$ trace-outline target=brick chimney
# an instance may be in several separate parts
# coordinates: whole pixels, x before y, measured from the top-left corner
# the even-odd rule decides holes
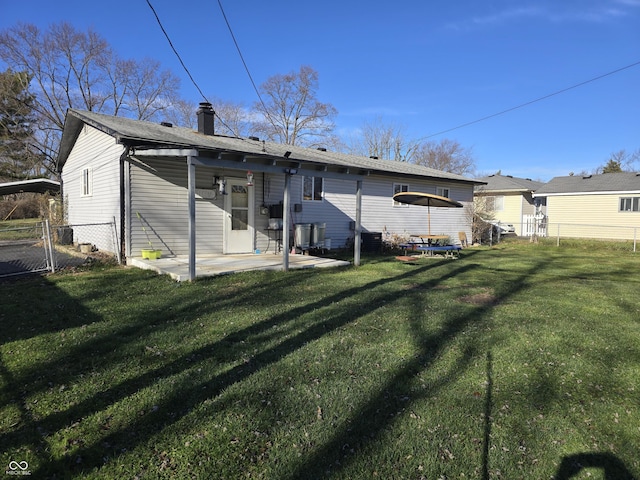
[[[201,102],[197,111],[198,132],[207,135],[214,135],[214,119],[215,113],[213,109],[211,104],[207,102]]]

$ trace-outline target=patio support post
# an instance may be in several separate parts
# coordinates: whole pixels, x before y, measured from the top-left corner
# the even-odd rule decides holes
[[[189,213],[188,228],[189,253],[188,258],[189,268],[188,277],[189,281],[195,280],[196,276],[196,213],[195,190],[195,185],[196,181],[195,176],[195,164],[192,155],[187,155],[188,181],[188,215]]]
[[[362,180],[357,180],[356,185],[356,217],[355,221],[354,244],[354,265],[359,267],[360,263],[361,237],[361,218],[362,196],[362,187],[363,183]]]
[[[290,192],[291,176],[289,173],[285,173],[284,191],[283,198],[283,210],[282,241],[283,263],[283,271],[289,271],[289,220],[290,198]]]

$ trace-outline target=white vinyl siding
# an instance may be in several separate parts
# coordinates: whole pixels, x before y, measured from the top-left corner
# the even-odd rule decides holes
[[[123,150],[122,146],[117,144],[112,137],[86,125],[81,131],[75,144],[64,166],[62,175],[63,195],[67,210],[66,223],[78,225],[112,222],[116,219],[116,228],[120,239],[120,169],[119,158]],[[92,243],[101,251],[115,253],[112,229],[100,227],[93,228],[83,227],[74,229],[74,243]]]

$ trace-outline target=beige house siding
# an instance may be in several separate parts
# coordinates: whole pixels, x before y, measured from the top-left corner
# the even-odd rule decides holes
[[[640,212],[619,212],[620,197],[638,196],[639,194],[616,193],[610,194],[551,195],[547,197],[547,212],[550,231],[549,235],[554,236],[584,238],[623,239],[634,240],[634,229],[640,231]]]
[[[521,235],[522,201],[522,197],[518,194],[514,195],[503,195],[503,210],[494,212],[494,216],[495,220],[504,223],[513,224],[516,229],[516,234]]]
[[[516,235],[522,235],[523,223],[523,215],[533,215],[535,212],[535,207],[531,193],[527,193],[523,194],[519,192],[510,194],[508,193],[489,195],[485,196],[499,197],[503,197],[503,209],[494,211],[494,219],[502,223],[509,224],[513,224],[516,230]]]

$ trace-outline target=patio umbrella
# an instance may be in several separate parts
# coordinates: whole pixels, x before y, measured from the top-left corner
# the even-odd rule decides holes
[[[430,206],[439,207],[449,207],[460,208],[464,206],[462,204],[447,197],[427,193],[417,192],[399,192],[393,196],[394,201],[407,204],[416,205],[427,206],[428,210],[428,234],[431,235],[430,222]]]

